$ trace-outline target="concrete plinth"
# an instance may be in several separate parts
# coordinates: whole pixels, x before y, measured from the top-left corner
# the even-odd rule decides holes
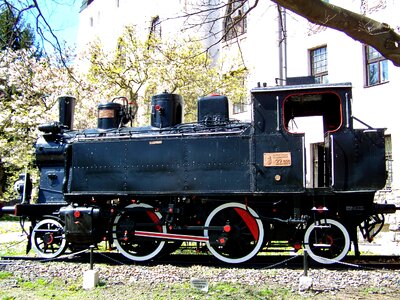
[[[311,277],[302,275],[300,278],[299,283],[299,290],[300,292],[304,292],[310,290],[312,287],[313,283],[313,279]]]
[[[98,284],[99,280],[99,274],[97,270],[88,270],[84,272],[83,277],[83,289],[91,289],[95,288]]]

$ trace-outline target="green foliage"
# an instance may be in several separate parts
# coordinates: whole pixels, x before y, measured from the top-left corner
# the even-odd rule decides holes
[[[95,123],[97,113],[95,103],[99,101],[100,96],[97,92],[96,87],[88,85],[86,76],[81,77],[71,69],[67,69],[63,62],[59,60],[58,55],[50,55],[38,58],[33,55],[30,49],[23,49],[15,51],[9,49],[0,51],[0,200],[14,200],[16,196],[13,190],[13,185],[19,174],[28,171],[32,174],[34,185],[38,180],[37,171],[33,163],[34,155],[34,144],[40,133],[37,129],[38,125],[58,119],[58,105],[57,98],[62,95],[74,95],[77,99],[75,122],[75,128],[88,128]],[[69,49],[63,54],[69,60],[74,58]]]
[[[54,58],[50,57],[35,58],[31,51],[23,49],[18,51],[6,50],[0,52],[0,191],[4,192],[3,199],[14,199],[12,187],[19,174],[27,170],[32,172],[34,168],[33,161],[34,150],[33,146],[38,134],[37,128],[39,124],[56,119],[52,115],[52,110],[56,103],[57,96],[64,94],[70,94],[71,88],[68,72],[60,66]]]
[[[0,8],[0,48],[1,52],[0,57],[0,108],[2,111],[0,113],[0,196],[5,190],[5,185],[11,185],[17,178],[20,171],[25,168],[30,168],[33,166],[27,161],[31,161],[32,153],[32,149],[20,148],[24,144],[32,144],[33,126],[35,126],[35,116],[43,114],[43,111],[40,106],[35,105],[39,97],[34,94],[30,94],[29,99],[29,104],[34,106],[29,108],[33,116],[32,120],[26,120],[25,108],[20,105],[22,91],[26,86],[30,86],[35,75],[34,70],[30,68],[31,60],[40,57],[40,51],[34,49],[35,37],[34,32],[30,26],[22,21],[21,15],[16,13],[12,6],[7,2],[3,2]],[[11,162],[6,158],[9,154],[19,152],[22,154],[14,157],[18,160]],[[10,190],[7,190],[5,196],[10,197]],[[19,51],[22,51],[23,55],[13,55]],[[16,116],[21,116],[21,112],[24,118],[16,118]],[[16,71],[19,73],[11,74]]]
[[[34,31],[29,24],[25,24],[22,20],[20,15],[18,15],[10,5],[3,4],[0,11],[0,49],[3,50],[8,49],[15,50],[26,49],[30,49],[34,47],[35,41],[35,36]],[[34,53],[37,57],[39,52],[38,51]]]
[[[32,71],[34,62],[28,57],[23,55],[28,52],[26,52],[10,57],[11,52],[7,51],[2,53],[0,60],[0,80],[2,84],[1,92],[0,115],[0,156],[4,175],[3,180],[3,184],[12,185],[12,183],[17,177],[19,172],[22,172],[26,168],[32,168],[33,147],[32,146],[37,135],[36,128],[41,121],[42,117],[46,110],[46,104],[40,94],[45,94],[31,89],[32,84],[38,74]]]
[[[138,102],[143,115],[148,114],[149,103],[152,95],[166,91],[180,94],[185,100],[185,122],[194,121],[196,116],[197,98],[215,92],[219,92],[225,94],[234,102],[242,101],[246,94],[244,81],[247,75],[246,69],[242,66],[230,68],[222,63],[216,66],[207,53],[203,50],[202,45],[198,42],[177,39],[172,39],[168,42],[163,41],[152,35],[143,40],[138,36],[133,27],[126,27],[124,34],[119,40],[117,48],[112,54],[97,41],[92,44],[88,55],[91,59],[91,65],[88,76],[90,82],[98,88],[99,93],[102,93],[104,98],[110,98],[114,95],[121,95]]]

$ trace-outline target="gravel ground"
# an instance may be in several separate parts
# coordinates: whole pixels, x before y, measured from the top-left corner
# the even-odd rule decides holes
[[[166,285],[189,282],[193,278],[201,278],[206,280],[210,286],[216,283],[238,283],[250,286],[266,286],[291,289],[296,294],[315,297],[338,299],[367,299],[371,298],[388,299],[398,299],[400,292],[400,272],[387,270],[343,270],[309,269],[308,276],[312,281],[312,287],[304,291],[299,289],[299,282],[303,274],[303,270],[277,269],[261,269],[217,268],[201,266],[181,267],[170,265],[146,266],[124,265],[119,266],[111,265],[95,265],[95,269],[99,271],[99,278],[104,288],[116,286],[140,284],[153,286],[159,284]],[[73,282],[81,282],[83,273],[88,269],[88,264],[80,264],[60,262],[47,262],[17,261],[10,264],[0,265],[0,269],[11,272],[17,277],[26,280],[34,280],[40,278],[60,278],[67,284]]]

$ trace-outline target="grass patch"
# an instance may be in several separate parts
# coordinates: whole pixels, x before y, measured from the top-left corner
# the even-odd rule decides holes
[[[0,280],[7,279],[11,278],[13,275],[11,272],[5,271],[0,271]]]
[[[12,215],[6,214],[5,214],[1,216],[1,221],[15,222],[16,221],[18,222],[20,218],[20,217]]]
[[[5,221],[1,220],[0,223],[0,234],[3,234],[15,232],[21,232],[22,229],[21,228],[19,221]]]
[[[0,257],[9,256],[25,256],[26,254],[26,248],[27,242],[24,238],[22,241],[17,241],[2,243],[0,245]],[[32,249],[30,253],[33,253]]]
[[[95,288],[91,290],[84,290],[82,277],[72,280],[68,277],[62,278],[58,277],[27,279],[30,277],[19,277],[3,270],[0,274],[0,299],[5,300],[11,299],[18,300],[33,299],[37,300],[46,299],[65,300],[74,299],[110,299],[114,300],[125,299],[140,300],[144,299],[159,300],[169,299],[176,300],[183,299],[198,300],[208,299],[223,300],[227,299],[234,300],[283,299],[296,300],[308,298],[328,300],[326,299],[354,299],[374,297],[385,293],[385,289],[371,287],[353,291],[347,290],[340,294],[335,295],[324,293],[319,295],[313,294],[300,294],[297,290],[293,290],[286,286],[279,285],[269,282],[253,284],[246,284],[239,282],[234,283],[226,282],[216,282],[210,281],[208,292],[201,291],[192,286],[189,280],[183,280],[180,282],[152,282],[151,278],[147,281],[129,281],[128,279],[124,282],[111,284],[112,281],[108,282],[107,278],[103,278],[99,285]]]
[[[246,285],[238,283],[231,283],[221,282],[219,283],[211,283],[209,286],[209,291],[205,292],[192,287],[189,283],[166,285],[158,285],[152,292],[149,299],[192,299],[196,300],[205,299],[214,299],[218,300],[233,299],[241,300],[254,299],[296,299],[297,297],[289,290],[280,288],[272,289],[266,286],[250,285]]]
[[[373,295],[386,294],[386,291],[384,287],[370,287],[366,288],[362,291],[365,296],[368,296],[369,294],[370,298],[372,294]]]
[[[28,281],[19,279],[15,280],[14,286],[9,286],[8,283],[10,278],[7,280],[0,279],[0,284],[2,288],[0,291],[0,299],[64,299],[85,299],[85,292],[82,288],[82,282],[78,287],[78,283],[67,283],[58,278],[50,280],[44,278],[40,278]]]
[[[262,286],[256,285],[246,285],[238,283],[228,283],[224,282],[210,283],[208,292],[201,291],[191,286],[190,282],[172,283],[158,283],[154,284],[139,282],[122,284],[107,285],[106,282],[102,282],[94,289],[85,291],[82,287],[82,279],[75,282],[68,282],[59,278],[50,279],[40,278],[31,281],[19,279],[16,279],[14,284],[9,284],[13,279],[13,274],[6,272],[2,272],[0,280],[0,299],[54,299],[58,300],[81,299],[184,299],[198,300],[203,299],[234,299],[242,300],[253,299],[301,299],[287,290],[279,288],[271,288],[266,285]]]

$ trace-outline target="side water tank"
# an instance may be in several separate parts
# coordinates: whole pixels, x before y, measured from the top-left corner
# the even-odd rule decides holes
[[[221,95],[212,95],[205,97],[199,98],[198,103],[198,122],[209,124],[216,124],[223,123],[229,121],[229,110],[228,97]]]
[[[118,103],[110,102],[109,103],[99,104],[98,107],[98,128],[101,129],[108,129],[117,128],[121,125],[122,113],[122,105]]]
[[[151,102],[151,126],[161,128],[170,127],[182,123],[183,115],[183,101],[181,96],[176,94],[172,94],[166,92],[153,96]]]

